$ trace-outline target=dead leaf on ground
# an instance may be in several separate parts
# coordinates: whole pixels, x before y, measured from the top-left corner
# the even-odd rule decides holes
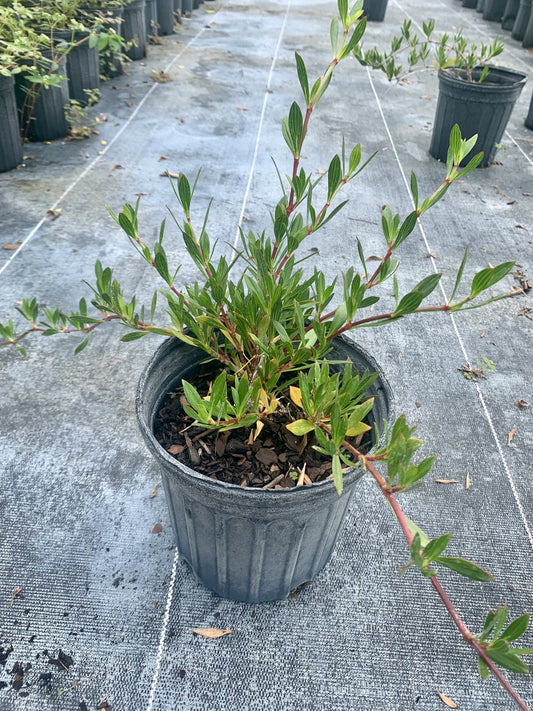
[[[119,169],[123,169],[123,166],[120,164],[116,164],[112,166],[111,171],[113,171]]]
[[[512,442],[516,433],[515,429],[511,429],[508,434],[507,441],[507,442],[509,446]]]
[[[243,111],[248,111],[249,109],[245,107],[242,107],[238,106],[237,109]]]
[[[325,174],[325,171],[321,169],[317,169],[317,172],[322,175]]]
[[[189,628],[189,631],[197,635],[210,639],[216,639],[227,635],[232,633],[233,629],[227,629],[207,628],[203,629],[195,628]]]
[[[167,160],[169,160],[169,158],[163,155],[161,155],[160,157],[159,155],[158,161]]]
[[[525,409],[531,406],[531,403],[527,402],[523,399],[519,399],[517,403],[518,408],[521,409]]]
[[[5,250],[14,250],[12,251],[18,250],[18,248],[22,245],[18,244],[12,243],[7,243],[2,246],[2,248]]]
[[[45,212],[45,216],[50,216],[52,221],[56,220],[58,218],[61,216],[61,210],[53,211],[55,210],[50,209]]]
[[[14,601],[17,596],[18,595],[22,592],[22,588],[18,587],[15,587],[12,592],[11,599],[11,606],[12,606]]]
[[[156,534],[158,534],[162,532],[163,528],[161,524],[160,523],[156,523],[153,528],[151,532],[151,533]]]
[[[170,171],[167,170],[163,172],[160,175],[164,177],[179,178],[179,174],[170,172]]]
[[[447,484],[460,483],[459,480],[443,479],[434,479],[435,483],[443,484]]]
[[[174,456],[180,454],[184,451],[186,447],[182,445],[175,444],[170,446],[167,450],[170,454]]]
[[[465,489],[469,489],[471,485],[470,478],[470,476],[468,472],[467,471],[465,485]]]
[[[447,707],[454,709],[458,709],[459,707],[454,701],[442,693],[437,690],[437,693],[440,698]]]
[[[175,117],[181,124],[185,123],[185,120],[181,117],[177,116]]]
[[[165,83],[173,80],[172,79],[169,73],[168,73],[163,70],[152,70],[152,77],[155,82],[160,83]]]
[[[153,489],[150,494],[149,497],[150,498],[154,498],[157,494],[160,484],[158,483]]]

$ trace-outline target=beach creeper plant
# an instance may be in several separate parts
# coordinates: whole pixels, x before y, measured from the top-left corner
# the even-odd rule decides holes
[[[425,68],[433,67],[438,70],[449,70],[457,73],[471,82],[481,82],[486,79],[489,69],[488,62],[503,52],[504,45],[501,39],[497,38],[490,43],[470,43],[464,36],[461,29],[454,33],[435,33],[435,20],[431,19],[422,23],[422,37],[412,31],[412,20],[404,20],[400,30],[400,34],[393,37],[389,51],[381,51],[376,47],[367,50],[359,43],[354,51],[354,55],[362,65],[383,71],[390,82],[393,79],[401,80],[417,66],[421,65]],[[479,75],[474,75],[473,70],[481,66],[483,68]],[[401,55],[405,56],[404,63],[401,62]]]
[[[111,269],[96,262],[90,309],[84,297],[74,312],[46,306],[41,313],[36,298],[24,298],[16,310],[29,324],[20,331],[12,319],[0,325],[1,346],[14,345],[24,354],[22,340],[32,332],[48,336],[75,332],[82,336],[74,352],[84,350],[95,328],[115,321],[128,330],[120,340],[128,342],[153,334],[175,338],[197,348],[220,367],[207,394],[202,395],[193,382],[183,382],[185,411],[202,427],[224,431],[246,428],[255,439],[271,416],[285,413],[287,429],[298,438],[313,438],[315,450],[331,460],[334,484],[342,494],[343,467],[360,467],[370,473],[393,510],[405,536],[410,556],[405,568],[416,567],[433,585],[465,641],[475,649],[483,678],[493,673],[522,710],[528,708],[498,667],[522,673],[529,671],[521,658],[533,649],[510,646],[528,630],[528,614],[509,622],[505,605],[488,613],[483,630],[477,635],[468,630],[438,579],[442,566],[477,581],[490,581],[492,576],[475,563],[445,554],[451,533],[431,539],[404,515],[397,496],[420,485],[433,466],[434,456],[414,461],[421,444],[403,415],[393,423],[384,423],[374,451],[363,454],[357,439],[369,429],[364,420],[374,403],[365,393],[376,374],[353,372],[349,362],[335,372],[327,355],[334,340],[345,332],[381,326],[422,314],[453,313],[489,304],[505,296],[485,293],[508,274],[515,262],[481,268],[466,287],[463,282],[467,253],[461,258],[450,299],[445,303],[428,303],[442,276],[430,273],[409,291],[402,290],[398,276],[400,247],[416,228],[418,219],[444,196],[453,182],[463,178],[481,162],[481,153],[462,168],[458,167],[477,137],[463,139],[457,126],[452,132],[444,181],[427,197],[421,197],[414,173],[410,182],[414,208],[404,219],[384,206],[381,216],[385,250],[374,270],[368,270],[364,244],[357,242],[360,268],[350,267],[338,281],[329,281],[319,268],[303,271],[301,249],[307,238],[329,223],[348,202],[337,198],[374,156],[363,160],[360,144],[348,150],[342,140],[339,152],[332,157],[327,171],[318,177],[301,165],[302,150],[315,108],[322,99],[339,64],[357,49],[365,30],[361,0],[349,8],[346,0],[338,0],[339,16],[331,22],[332,59],[321,76],[311,82],[303,58],[296,53],[296,69],[303,100],[293,102],[281,128],[291,156],[289,175],[278,174],[281,192],[268,230],[241,232],[241,245],[230,260],[219,254],[207,231],[209,209],[199,229],[195,226],[191,207],[199,175],[191,183],[183,173],[170,182],[182,214],[169,213],[200,276],[196,283],[181,285],[178,266],[171,266],[164,246],[167,224],[163,221],[155,245],[145,243],[139,223],[139,204],[126,204],[118,214],[109,211],[139,254],[162,280],[163,288],[154,292],[150,307],[138,306],[136,296],[126,297]],[[380,286],[392,283],[393,307],[380,309]],[[157,320],[157,296],[162,296],[166,307],[163,322]]]

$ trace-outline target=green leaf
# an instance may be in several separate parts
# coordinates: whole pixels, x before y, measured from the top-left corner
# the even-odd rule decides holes
[[[335,155],[331,161],[328,170],[328,203],[331,201],[341,182],[342,178],[342,172],[340,159],[338,155]]]
[[[334,55],[336,55],[338,46],[339,27],[339,23],[337,18],[333,18],[330,25],[330,36],[332,51]],[[316,84],[315,85],[313,88],[315,88]]]
[[[418,209],[419,194],[418,189],[418,185],[416,176],[414,172],[412,172],[411,175],[410,186],[411,184],[411,191],[415,205],[415,208]]]
[[[299,419],[290,423],[286,427],[291,433],[297,436],[302,436],[311,431],[314,430],[314,424],[307,420],[303,419]]]
[[[78,345],[75,349],[74,353],[75,355],[79,353],[86,347],[88,343],[90,338],[90,334],[88,334]]]
[[[191,196],[191,192],[190,185],[188,180],[184,174],[180,173],[178,180],[178,193],[181,204],[184,211],[187,216],[190,210]]]
[[[295,57],[296,61],[298,78],[303,92],[306,103],[306,106],[309,102],[309,85],[307,71],[303,60],[299,54],[295,52]]]
[[[485,650],[488,657],[498,665],[516,673],[521,673],[525,674],[529,673],[529,669],[521,659],[510,651],[506,652],[495,651],[490,646]]]
[[[143,332],[136,331],[134,332],[128,333],[121,337],[120,341],[123,342],[129,342],[137,340],[147,335],[147,332],[143,331]]]
[[[483,291],[489,288],[505,277],[515,265],[515,262],[506,262],[494,267],[489,267],[477,273],[473,279],[471,289],[470,298],[474,298]]]
[[[302,113],[299,106],[296,102],[293,102],[289,111],[288,124],[289,131],[292,138],[293,145],[296,152],[298,152],[302,140],[303,122]]]
[[[343,489],[343,479],[341,463],[340,458],[336,453],[332,458],[332,468],[333,480],[339,497],[342,493]]]
[[[443,553],[447,546],[451,538],[452,533],[446,534],[436,539],[432,539],[424,548],[423,556],[430,563]]]
[[[478,657],[478,669],[482,679],[487,679],[490,675],[490,671],[487,665],[481,657]]]
[[[470,561],[464,559],[444,556],[439,556],[436,560],[438,563],[464,576],[477,581],[488,582],[495,579],[493,576],[483,569]]]
[[[418,215],[416,209],[407,216],[402,224],[394,241],[394,247],[396,248],[411,234],[414,229],[416,225]]]
[[[520,617],[514,620],[501,634],[499,638],[504,639],[508,642],[511,642],[517,639],[525,633],[528,627],[529,621],[529,614],[525,614]]]

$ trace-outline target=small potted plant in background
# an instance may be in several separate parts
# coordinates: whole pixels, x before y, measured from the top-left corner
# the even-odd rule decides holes
[[[445,195],[452,183],[470,173],[483,158],[478,154],[462,169],[460,165],[477,138],[463,139],[457,126],[452,130],[445,179],[428,197],[422,199],[415,175],[410,176],[414,209],[403,219],[385,206],[381,214],[385,250],[375,269],[368,270],[364,244],[358,243],[360,268],[349,267],[338,285],[317,268],[305,268],[302,245],[347,205],[338,197],[366,166],[359,143],[347,151],[343,140],[322,177],[305,170],[300,159],[316,105],[321,101],[337,68],[355,50],[365,31],[361,0],[349,9],[346,0],[338,0],[339,16],[331,24],[332,59],[321,76],[310,83],[304,60],[296,53],[296,68],[304,103],[293,102],[281,128],[290,153],[288,177],[279,172],[280,192],[269,230],[242,232],[240,248],[230,258],[218,253],[207,232],[207,214],[197,229],[191,207],[198,178],[190,182],[183,173],[170,183],[182,213],[172,219],[200,276],[197,282],[181,286],[164,246],[165,221],[153,246],[144,243],[139,225],[139,201],[112,215],[140,256],[162,280],[163,288],[155,292],[148,308],[125,296],[111,269],[96,262],[90,313],[84,297],[75,311],[46,307],[42,314],[36,299],[23,299],[17,310],[28,323],[20,332],[12,320],[0,325],[1,345],[23,349],[22,339],[32,333],[82,335],[75,352],[83,351],[96,327],[115,322],[127,329],[121,340],[132,341],[153,334],[167,337],[141,376],[137,396],[137,413],[142,434],[161,467],[167,501],[180,552],[204,583],[223,596],[254,602],[283,598],[296,586],[313,578],[329,558],[359,476],[368,471],[392,508],[407,540],[411,564],[430,580],[465,639],[477,653],[482,676],[493,673],[515,699],[516,695],[497,665],[526,673],[527,668],[519,656],[533,651],[510,646],[529,626],[526,614],[505,627],[506,607],[488,613],[483,631],[477,636],[468,631],[437,578],[441,566],[482,582],[492,576],[473,562],[444,554],[451,534],[432,539],[406,518],[395,495],[418,486],[430,470],[435,457],[413,460],[421,444],[403,415],[389,424],[389,388],[375,361],[346,337],[346,333],[422,314],[460,311],[489,303],[502,296],[484,294],[512,270],[513,261],[481,269],[466,288],[462,283],[467,255],[460,257],[454,290],[447,304],[430,301],[442,275],[431,273],[407,292],[400,287],[398,250],[415,228],[418,219]],[[381,306],[380,286],[392,285],[392,306]],[[164,297],[165,314],[158,316],[157,295]]]
[[[502,53],[504,48],[503,42],[497,38],[490,44],[476,44],[468,42],[461,31],[435,35],[435,20],[423,23],[423,37],[413,33],[411,20],[405,20],[402,26],[400,34],[392,38],[390,50],[382,51],[376,47],[367,50],[359,44],[354,53],[361,64],[384,71],[389,80],[399,79],[419,65],[431,66],[438,71],[439,85],[439,95],[429,153],[440,161],[447,161],[448,141],[451,128],[458,124],[463,135],[477,134],[478,139],[470,154],[464,157],[467,162],[476,151],[483,151],[484,156],[480,166],[488,166],[493,160],[514,106],[525,84],[527,75],[517,71],[489,64],[490,61]],[[399,58],[402,53],[406,54],[406,68]]]
[[[388,3],[388,0],[364,0],[363,5],[363,15],[366,16],[369,21],[373,21],[382,22],[384,19]]]

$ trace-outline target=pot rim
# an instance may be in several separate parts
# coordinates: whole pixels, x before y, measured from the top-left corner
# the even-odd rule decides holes
[[[180,341],[175,337],[169,337],[159,345],[144,368],[138,382],[135,399],[135,406],[137,418],[141,433],[155,456],[164,460],[174,468],[194,480],[199,485],[210,489],[217,488],[224,492],[238,491],[241,496],[271,498],[305,496],[312,495],[313,491],[321,491],[325,493],[329,490],[334,490],[335,486],[332,478],[313,483],[310,485],[277,490],[251,487],[242,487],[236,484],[212,479],[186,465],[171,455],[162,447],[153,434],[152,428],[146,421],[144,416],[142,395],[151,370],[155,362],[159,360],[160,352],[174,345],[175,341]],[[356,343],[342,333],[338,338],[356,350],[367,360],[370,367],[379,373],[379,380],[386,394],[388,402],[388,420],[392,419],[393,409],[393,394],[389,383],[374,358]],[[362,478],[365,472],[361,467],[348,469],[343,475],[343,485],[346,486]],[[383,434],[381,430],[379,442],[383,442]]]
[[[524,84],[528,78],[528,74],[518,70],[503,66],[492,64],[486,65],[478,65],[471,71],[481,71],[485,66],[489,66],[489,74],[483,82],[473,81],[468,80],[460,74],[466,70],[450,68],[438,70],[439,78],[443,77],[445,81],[456,82],[462,86],[467,85],[483,91],[483,86],[492,89],[499,86],[503,89],[507,89],[518,84]],[[488,80],[490,73],[505,77],[506,74],[509,80],[504,83],[496,82],[492,82]]]

